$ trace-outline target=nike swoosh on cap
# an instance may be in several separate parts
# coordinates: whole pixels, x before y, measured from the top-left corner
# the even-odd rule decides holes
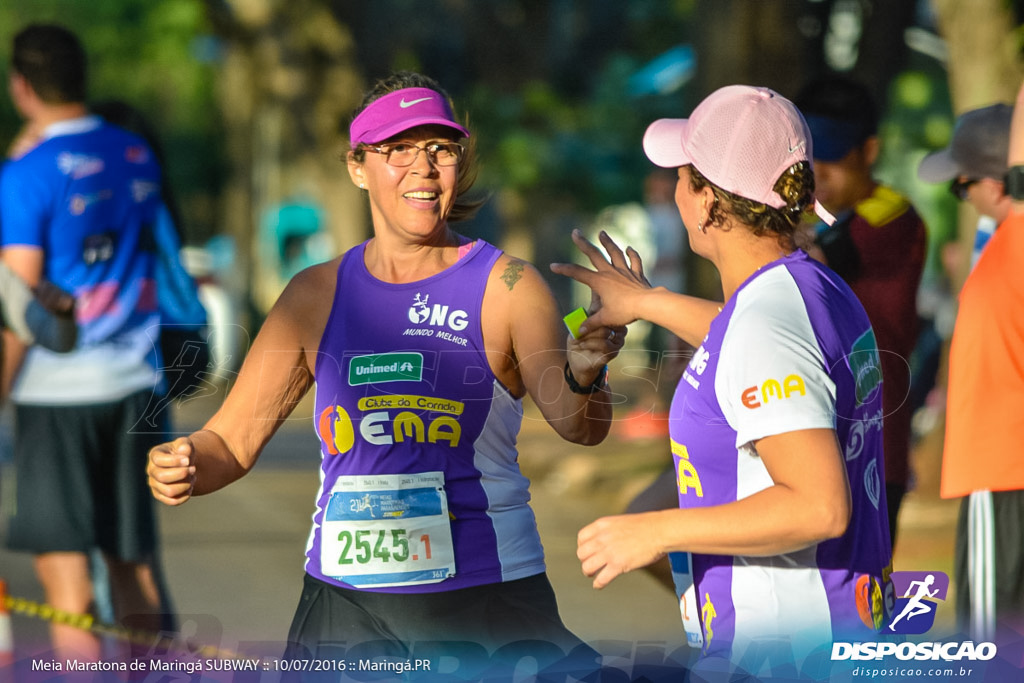
[[[400,108],[407,108],[421,102],[433,99],[432,97],[425,97],[406,102],[403,97],[399,104]]]

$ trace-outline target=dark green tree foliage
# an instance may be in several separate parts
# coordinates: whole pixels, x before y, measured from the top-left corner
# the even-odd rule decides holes
[[[590,2],[582,0],[378,0],[372,2],[320,0],[352,35],[363,85],[398,68],[418,69],[439,79],[472,116],[484,169],[479,186],[513,192],[537,210],[569,198],[579,212],[592,213],[608,205],[640,199],[642,178],[650,168],[638,145],[646,125],[656,117],[685,115],[707,92],[727,83],[743,82],[768,85],[789,95],[826,63],[825,52],[843,38],[853,59],[847,67],[876,86],[883,103],[893,74],[905,64],[903,31],[913,15],[914,0],[632,0],[628,2]],[[94,58],[92,97],[127,99],[148,114],[165,138],[170,177],[190,214],[189,235],[221,227],[212,200],[227,175],[220,161],[227,137],[221,129],[226,102],[215,102],[215,79],[226,77],[222,56],[242,40],[244,51],[259,52],[244,32],[254,7],[287,18],[284,0],[250,3],[243,0],[89,0],[7,0],[0,4],[0,40],[6,52],[11,33],[29,20],[58,20],[77,28]],[[635,91],[631,80],[660,55],[685,46],[696,56],[690,74],[660,91]],[[5,98],[0,111],[0,134],[10,139],[18,123]],[[226,164],[245,177],[246,155],[233,148]],[[850,38],[848,19],[836,19],[842,11],[860,16],[860,33]],[[349,122],[341,115],[336,129],[343,132]],[[211,25],[208,20],[219,15],[231,20]],[[222,100],[230,85],[219,84]],[[256,71],[270,79],[271,68]],[[304,119],[291,119],[301,129]]]
[[[4,0],[0,5],[0,51],[5,68],[8,62],[11,38],[21,28],[31,22],[57,22],[77,31],[90,57],[89,92],[91,100],[118,99],[130,103],[144,113],[159,133],[167,153],[167,172],[185,211],[185,235],[191,241],[203,240],[216,230],[215,200],[221,175],[217,141],[222,135],[214,97],[217,42],[208,32],[203,4],[198,0],[161,0],[155,3],[132,0]],[[6,95],[0,105],[0,145],[6,146],[21,124]]]

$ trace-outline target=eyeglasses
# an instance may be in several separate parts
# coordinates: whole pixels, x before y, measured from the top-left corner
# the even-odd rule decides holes
[[[950,184],[949,190],[958,200],[963,201],[967,200],[968,189],[974,184],[978,183],[981,179],[965,179],[958,177],[953,180]]]
[[[399,167],[407,167],[413,164],[421,151],[425,151],[430,162],[434,165],[440,167],[454,166],[460,161],[464,153],[464,147],[459,143],[447,141],[433,141],[421,146],[408,142],[398,142],[363,146],[366,150],[385,155],[385,160],[388,165]]]

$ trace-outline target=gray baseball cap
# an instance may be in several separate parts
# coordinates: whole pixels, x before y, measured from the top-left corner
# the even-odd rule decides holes
[[[929,154],[923,158],[918,167],[917,174],[921,180],[934,183],[947,182],[961,176],[971,179],[990,178],[1001,179],[1007,174],[1010,127],[1013,109],[1010,105],[1000,103],[966,112],[959,116],[955,123],[951,141],[946,148]]]

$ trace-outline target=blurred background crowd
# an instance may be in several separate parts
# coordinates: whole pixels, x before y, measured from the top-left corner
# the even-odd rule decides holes
[[[350,115],[369,83],[400,68],[420,71],[443,83],[478,134],[482,172],[476,189],[491,199],[463,231],[540,265],[573,259],[570,230],[606,230],[644,255],[653,283],[707,297],[721,297],[710,265],[690,257],[672,197],[674,180],[657,173],[639,150],[643,130],[655,118],[685,115],[710,92],[731,82],[767,86],[791,98],[822,72],[846,75],[868,86],[880,107],[881,152],[873,176],[910,198],[928,229],[928,249],[917,312],[942,345],[952,332],[956,294],[968,270],[978,215],[940,185],[918,181],[916,170],[925,154],[948,145],[958,113],[996,102],[1011,102],[1020,82],[1024,2],[1013,0],[636,0],[625,2],[574,0],[378,0],[356,4],[347,0],[5,0],[0,6],[0,50],[9,50],[12,35],[29,22],[56,21],[74,28],[90,53],[90,96],[128,102],[145,115],[164,141],[166,174],[180,206],[185,263],[199,282],[214,332],[213,358],[219,379],[228,384],[263,317],[292,275],[369,237],[368,212],[343,163]],[[663,437],[664,424],[640,419],[659,410],[675,378],[649,379],[648,351],[672,348],[637,328],[615,376],[634,405],[621,409],[620,437]],[[917,455],[913,485],[937,488],[944,399],[941,364],[935,392],[915,416],[914,435],[933,455]],[[7,146],[22,125],[8,98],[0,98],[0,140]],[[549,277],[564,311],[587,302],[566,278]]]
[[[0,44],[7,51],[12,33],[30,21],[58,20],[77,29],[91,56],[91,97],[131,102],[153,122],[167,147],[166,169],[182,208],[184,233],[197,274],[217,278],[230,293],[240,326],[258,321],[292,274],[367,237],[365,206],[344,180],[343,154],[348,117],[365,86],[395,69],[408,68],[429,74],[443,82],[480,132],[481,188],[493,196],[471,229],[523,258],[553,261],[569,257],[568,229],[604,220],[630,221],[629,214],[601,214],[610,207],[644,203],[644,182],[651,168],[636,147],[646,123],[660,116],[682,115],[715,88],[730,83],[755,83],[793,97],[804,83],[825,69],[850,75],[871,87],[883,110],[882,151],[875,175],[906,194],[923,215],[931,236],[926,286],[963,275],[943,266],[943,246],[958,240],[956,202],[941,186],[921,184],[913,174],[920,157],[948,143],[955,113],[997,101],[1011,101],[1019,76],[1019,3],[1002,0],[761,0],[640,0],[630,3],[514,0],[349,3],[339,0],[164,0],[155,4],[123,0],[9,0],[0,7]],[[0,139],[13,140],[21,123],[6,97],[0,105]],[[699,262],[687,271],[684,286],[699,293],[716,292]],[[651,263],[660,258],[652,248],[679,249],[652,239],[645,246]],[[569,300],[568,284],[551,279],[557,293]]]

